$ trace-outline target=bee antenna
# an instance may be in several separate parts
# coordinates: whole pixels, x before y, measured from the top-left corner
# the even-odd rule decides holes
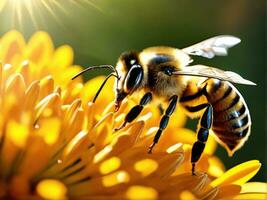
[[[73,77],[72,78],[71,80],[73,80],[77,78],[79,76],[83,74],[88,71],[95,69],[100,69],[100,68],[104,69],[102,68],[108,69],[112,69],[112,72],[113,70],[116,74],[116,77],[120,77],[118,75],[118,73],[114,66],[110,65],[102,65],[98,66],[92,66],[87,68],[83,70]]]
[[[120,78],[115,74],[112,73],[108,75],[103,82],[95,95],[93,101],[94,104],[96,100],[104,86],[109,78],[113,76],[117,78],[118,79]]]

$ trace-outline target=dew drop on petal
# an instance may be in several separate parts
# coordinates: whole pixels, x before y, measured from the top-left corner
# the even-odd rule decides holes
[[[39,129],[40,127],[40,125],[39,124],[35,124],[34,127],[35,129]]]
[[[21,65],[24,66],[30,65],[29,64],[29,60],[25,60],[23,61],[22,61]]]
[[[86,105],[91,106],[93,105],[93,102],[87,102],[89,103]]]
[[[10,64],[5,64],[3,67],[4,70],[8,70],[13,66]]]

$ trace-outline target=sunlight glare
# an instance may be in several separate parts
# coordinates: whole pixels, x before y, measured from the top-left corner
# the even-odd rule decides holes
[[[60,17],[61,14],[66,15],[64,16],[72,17],[68,11],[67,6],[68,4],[72,5],[76,7],[85,7],[89,6],[94,8],[100,11],[101,10],[94,3],[89,0],[83,0],[77,1],[69,0],[65,0],[64,4],[57,0],[0,0],[0,12],[6,12],[9,16],[5,18],[11,20],[10,24],[11,24],[13,28],[24,28],[28,24],[30,19],[36,29],[40,28],[40,22],[42,26],[46,24],[50,20],[47,20],[47,14],[51,16],[55,22],[59,24],[60,26],[64,27],[63,21]]]

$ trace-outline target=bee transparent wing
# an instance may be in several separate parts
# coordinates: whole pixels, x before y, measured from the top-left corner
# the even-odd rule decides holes
[[[228,48],[230,48],[238,44],[241,40],[238,38],[234,36],[228,35],[222,35],[214,37],[213,37],[196,44],[183,49],[182,50],[186,53],[190,55],[195,55],[205,57],[210,59],[214,57],[215,56],[226,56]]]
[[[223,71],[223,70],[212,67],[210,67],[202,65],[196,65],[192,66],[184,67],[183,70],[178,71],[178,70],[173,72],[173,75],[178,75],[195,76],[202,77],[213,78],[218,79],[224,81],[228,81],[234,83],[249,85],[256,85],[256,84],[250,81],[243,78],[238,74],[234,72],[230,71]]]

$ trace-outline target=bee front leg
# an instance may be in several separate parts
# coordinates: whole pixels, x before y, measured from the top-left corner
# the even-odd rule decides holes
[[[205,110],[200,120],[200,126],[197,133],[197,137],[198,141],[196,141],[193,145],[192,151],[191,153],[192,173],[192,175],[196,175],[195,172],[195,165],[197,161],[198,161],[204,150],[206,142],[208,138],[209,134],[209,129],[211,128],[213,119],[213,110],[211,105],[209,104],[201,104],[201,105],[194,107],[186,108],[190,111],[191,111],[195,112],[205,108]]]
[[[169,118],[174,111],[176,107],[178,99],[178,97],[179,96],[175,95],[170,98],[170,102],[168,107],[165,113],[161,119],[160,123],[159,128],[154,138],[153,142],[150,146],[148,150],[148,153],[152,153],[153,148],[158,142],[161,135],[163,131],[167,126],[169,121]]]
[[[145,94],[140,101],[139,105],[134,106],[129,112],[126,116],[123,123],[122,123],[120,127],[114,129],[114,131],[117,131],[121,129],[126,126],[126,124],[131,122],[135,119],[137,118],[137,117],[141,112],[146,104],[148,104],[152,99],[152,94],[153,93],[149,92]]]

